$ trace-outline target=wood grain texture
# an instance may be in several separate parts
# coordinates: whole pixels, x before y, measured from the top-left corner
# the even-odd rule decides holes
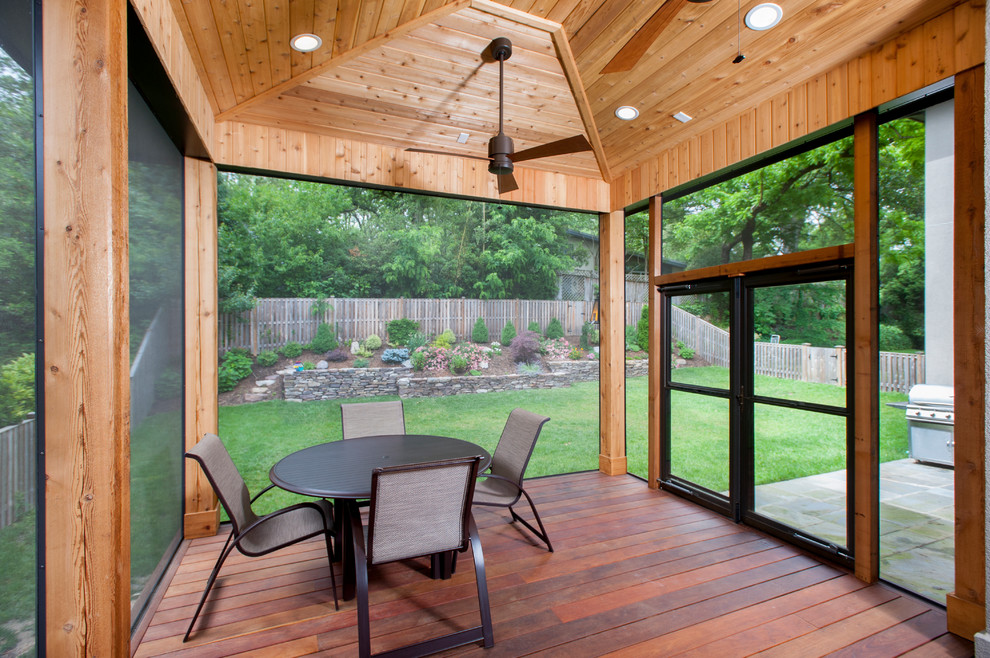
[[[289,130],[238,122],[226,122],[217,126],[217,164],[312,176],[345,182],[365,183],[412,190],[424,191],[596,212],[605,211],[609,204],[609,186],[600,180],[517,167],[515,174],[521,185],[519,190],[499,196],[494,176],[488,173],[485,163],[452,156],[412,153],[397,148],[332,137],[301,130]]]
[[[954,355],[955,421],[954,486],[956,511],[955,542],[955,589],[948,602],[950,630],[967,638],[985,629],[985,528],[984,521],[985,451],[985,338],[984,235],[985,229],[983,116],[984,112],[984,66],[979,66],[957,74],[955,100],[955,144],[954,273]]]
[[[653,285],[669,285],[687,281],[738,276],[754,273],[766,272],[771,270],[853,258],[855,253],[853,243],[791,253],[751,260],[707,267],[661,275],[657,272],[654,273]]]
[[[837,65],[805,78],[802,82],[778,86],[766,85],[759,94],[750,94],[742,104],[750,108],[724,119],[707,117],[688,134],[683,131],[673,134],[647,156],[645,148],[641,162],[616,176],[612,182],[612,208],[623,208],[658,193],[770,149],[784,145],[815,130],[846,119],[917,89],[982,63],[984,41],[982,32],[972,26],[983,25],[984,2],[969,0],[944,9],[919,25]],[[624,179],[640,177],[641,168],[652,166],[661,158],[678,159],[678,174],[653,189],[641,190],[641,196],[634,197]],[[614,173],[624,168],[624,160],[612,156],[613,147],[607,132],[603,131],[603,140]],[[691,144],[705,134],[704,143],[709,141],[719,149],[709,158],[705,150],[692,151]],[[651,132],[669,130],[666,123],[653,121],[649,128]],[[756,113],[755,121],[751,120],[753,109]]]
[[[625,427],[625,274],[624,266],[625,246],[625,216],[621,210],[599,215],[600,275],[600,383],[599,387],[600,405],[600,470],[608,475],[626,474]]]
[[[974,646],[945,632],[945,614],[938,608],[881,584],[865,585],[847,572],[819,562],[794,548],[664,492],[651,490],[639,479],[590,472],[527,481],[525,489],[533,495],[556,546],[553,555],[541,549],[502,512],[479,507],[475,512],[484,548],[495,633],[495,647],[464,646],[443,655],[513,656],[526,655],[747,655],[785,645],[796,650],[788,655],[823,655],[827,649],[870,655],[893,655],[914,650],[920,655],[966,655]],[[333,610],[325,552],[318,539],[260,558],[230,557],[198,633],[184,646],[180,639],[214,560],[223,543],[223,536],[191,541],[135,654],[139,655],[222,656],[245,653],[253,656],[354,655],[357,642],[353,601],[342,602],[339,613]],[[425,578],[425,562],[412,561],[379,566],[370,590],[372,649],[377,652],[476,623],[477,609],[472,569],[461,569],[448,581]]]
[[[46,627],[48,655],[128,656],[130,626],[129,443],[128,211],[126,1],[111,2],[46,4],[43,24],[44,162],[44,321],[45,505]]]
[[[854,132],[854,271],[853,277],[854,385],[855,396],[853,402],[854,488],[855,493],[854,528],[855,574],[865,582],[874,582],[880,577],[879,500],[879,355],[879,271],[879,232],[878,117],[874,111],[855,117]]]
[[[186,158],[185,163],[185,331],[185,449],[193,447],[205,433],[216,433],[218,421],[217,384],[218,341],[217,326],[217,299],[216,168],[207,162]],[[186,539],[214,535],[219,527],[219,507],[215,493],[198,464],[185,459],[185,498],[184,535]]]

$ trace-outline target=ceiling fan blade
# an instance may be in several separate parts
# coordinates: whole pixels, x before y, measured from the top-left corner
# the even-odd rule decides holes
[[[509,156],[513,162],[518,162],[540,158],[556,156],[592,150],[592,147],[584,135],[580,134],[574,136],[555,141],[518,152]]]
[[[601,74],[629,71],[634,67],[662,32],[673,20],[683,7],[687,4],[688,0],[667,0],[626,43],[606,66],[602,69]]]
[[[468,155],[445,151],[416,148],[408,148],[404,150],[410,152],[441,155],[450,156],[486,161],[490,161],[489,157],[478,156],[474,155]]]
[[[497,176],[498,189],[499,195],[517,190],[519,187],[512,173]]]

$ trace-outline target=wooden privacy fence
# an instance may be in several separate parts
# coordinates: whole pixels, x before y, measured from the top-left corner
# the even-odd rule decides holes
[[[754,347],[754,366],[756,374],[794,380],[846,386],[848,381],[847,350],[843,345],[832,348],[762,342],[755,342]],[[696,356],[712,364],[727,367],[729,363],[729,333],[677,307],[671,307],[671,341],[680,341],[695,351]],[[879,359],[880,391],[906,393],[916,384],[925,382],[925,353],[910,353],[880,352]]]
[[[18,424],[0,429],[0,529],[17,521],[23,513],[35,507],[36,491],[36,422],[34,418],[30,418]]]
[[[219,339],[221,352],[234,348],[246,348],[255,354],[263,350],[275,350],[291,340],[304,344],[314,339],[319,322],[336,325],[339,336],[346,340],[361,340],[373,334],[386,339],[386,322],[406,317],[419,323],[420,331],[434,336],[450,328],[459,339],[469,339],[478,316],[484,319],[491,341],[497,341],[506,323],[512,320],[518,332],[526,329],[530,322],[537,322],[543,332],[553,317],[559,319],[566,335],[579,335],[585,321],[591,319],[592,301],[536,300],[421,299],[388,298],[384,299],[328,298],[329,308],[321,313],[314,313],[315,298],[269,298],[257,300],[255,309],[241,314],[221,314],[219,320]]]

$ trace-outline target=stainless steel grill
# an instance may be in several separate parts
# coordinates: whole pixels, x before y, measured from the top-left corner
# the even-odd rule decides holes
[[[911,388],[909,392],[909,401],[905,410],[908,427],[910,457],[919,461],[953,467],[954,445],[954,392],[953,387],[921,384]]]

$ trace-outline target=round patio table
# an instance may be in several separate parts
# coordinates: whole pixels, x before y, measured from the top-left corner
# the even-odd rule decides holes
[[[351,599],[354,594],[354,570],[350,518],[358,512],[356,500],[371,498],[371,473],[377,467],[401,465],[467,457],[480,456],[479,472],[485,470],[491,462],[491,455],[483,448],[467,441],[443,436],[406,434],[374,436],[326,443],[302,449],[283,458],[270,469],[269,477],[272,483],[281,488],[294,493],[321,498],[332,498],[339,517],[335,523],[344,536],[339,542],[343,560],[344,577],[343,599]]]

